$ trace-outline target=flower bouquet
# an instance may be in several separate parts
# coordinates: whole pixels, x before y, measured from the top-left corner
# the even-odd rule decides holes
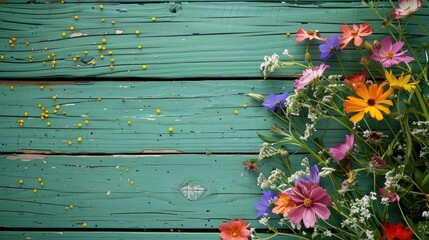
[[[256,216],[261,224],[268,228],[270,235],[265,238],[253,229],[249,230],[250,224],[240,219],[219,225],[221,239],[245,240],[250,236],[254,239],[270,239],[277,236],[288,236],[299,239],[428,239],[429,229],[429,127],[428,62],[429,34],[420,22],[418,10],[424,6],[421,0],[400,0],[399,3],[363,1],[382,22],[386,35],[380,39],[368,40],[374,37],[374,31],[370,23],[342,24],[339,28],[339,34],[326,38],[318,31],[299,28],[294,40],[307,45],[303,62],[296,61],[287,49],[282,54],[288,60],[281,60],[278,54],[267,56],[260,67],[265,79],[271,72],[287,67],[296,66],[303,67],[302,76],[295,81],[290,91],[265,97],[256,93],[248,94],[254,99],[259,101],[276,116],[277,122],[271,129],[271,136],[259,135],[264,141],[258,158],[244,161],[245,168],[257,172],[261,161],[275,161],[280,164],[269,175],[260,172],[257,182],[263,191],[260,202],[256,203]],[[343,68],[342,50],[355,48],[356,64],[362,68],[361,72],[350,73]],[[407,27],[412,24],[421,30],[420,42],[407,39]],[[321,63],[316,66],[311,59],[315,54],[313,45],[318,45]],[[327,75],[332,63],[337,65],[341,72]],[[301,160],[301,169],[297,169],[297,164],[290,163]],[[386,6],[391,9],[386,13]]]

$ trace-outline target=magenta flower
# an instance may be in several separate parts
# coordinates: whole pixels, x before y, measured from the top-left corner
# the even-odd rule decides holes
[[[295,89],[298,90],[303,88],[309,84],[314,80],[319,78],[323,75],[324,71],[330,67],[331,66],[322,63],[320,66],[315,66],[314,69],[308,68],[310,69],[305,69],[302,73],[303,76],[295,81],[294,86]]]
[[[406,17],[412,14],[422,7],[422,1],[420,0],[400,0],[399,3],[399,7],[394,9],[394,11],[391,15],[395,18],[393,19],[401,19]]]
[[[390,37],[386,37],[382,40],[381,45],[381,46],[382,47],[378,48],[374,46],[372,47],[372,51],[371,60],[375,60],[380,62],[384,68],[388,68],[392,66],[392,65],[396,65],[402,62],[406,62],[407,63],[412,61],[415,59],[412,57],[407,56],[404,54],[408,51],[406,50],[401,52],[401,48],[403,47],[404,43],[404,42],[399,41],[395,43],[392,46],[392,43]]]
[[[345,136],[345,142],[334,147],[329,148],[329,151],[334,158],[334,162],[338,162],[342,160],[352,151],[354,144],[354,135],[352,134]]]
[[[384,188],[380,188],[379,191],[380,194],[382,198],[385,198],[389,200],[389,202],[398,202],[400,201],[400,197],[394,192],[388,189]]]
[[[323,220],[327,220],[330,215],[330,210],[326,207],[334,205],[329,196],[328,192],[317,184],[310,182],[298,182],[295,187],[287,190],[286,193],[296,204],[289,212],[287,218],[294,224],[299,224],[302,220],[305,227],[310,228],[314,226],[316,222],[316,216]]]

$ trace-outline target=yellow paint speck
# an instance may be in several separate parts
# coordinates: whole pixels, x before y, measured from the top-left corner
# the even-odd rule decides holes
[[[129,172],[129,168],[126,168],[125,171],[128,172]]]
[[[25,46],[29,46],[30,44],[31,43],[27,41],[25,44],[27,45]]]
[[[81,125],[83,124],[79,123],[78,122],[77,127],[81,128],[83,126]]]
[[[152,21],[156,21],[157,19],[154,15],[151,19]]]
[[[23,184],[24,183],[23,179],[21,179],[17,182],[20,184]]]
[[[67,33],[66,32],[62,32],[62,37],[66,37],[67,35]]]
[[[4,54],[3,56],[2,54],[0,57],[0,60],[4,60],[5,58]]]
[[[84,121],[87,126],[89,124],[89,120],[86,120]]]
[[[100,55],[100,59],[102,60],[106,57],[103,55],[104,54]]]
[[[42,180],[41,176],[40,178],[39,176],[38,181],[41,182]]]
[[[100,4],[99,7],[100,9],[104,9],[104,5],[102,4]]]
[[[135,34],[138,35],[140,34],[140,30],[135,30]]]
[[[137,47],[138,49],[142,49],[142,45],[138,45]]]
[[[54,100],[58,99],[57,98],[57,95],[55,95],[51,98]]]
[[[107,41],[104,37],[101,41],[103,42],[101,43],[107,43]]]
[[[59,110],[61,106],[60,105],[56,105],[55,108],[55,109]]]
[[[134,181],[131,180],[130,183],[132,186],[134,183]]]
[[[97,49],[100,50],[102,50],[103,46],[102,45],[98,45]]]
[[[79,18],[78,14],[77,16],[76,14],[74,17],[74,20],[78,20]]]
[[[28,116],[30,114],[28,112],[24,112],[24,116]]]
[[[114,63],[116,61],[114,60],[116,59],[112,58],[110,59],[111,63]]]
[[[107,19],[103,18],[100,20],[104,23],[106,20]]]
[[[46,124],[48,125],[46,126],[51,126],[51,122],[48,121]]]
[[[108,54],[111,55],[113,54],[113,51],[108,51]]]
[[[130,120],[128,120],[128,125],[132,125],[132,121]]]
[[[147,65],[145,64],[144,64],[140,67],[144,70],[148,69],[147,68]]]
[[[96,65],[96,61],[94,59],[91,63],[92,65]]]
[[[66,211],[70,208],[67,206],[65,206],[64,209]]]
[[[82,227],[87,227],[87,223],[85,222],[83,222],[82,225]]]
[[[43,188],[44,184],[45,186],[44,182],[40,182],[40,184]]]
[[[72,205],[71,203],[69,206],[70,209],[73,209],[74,207],[73,203]]]
[[[111,23],[113,25],[115,25],[116,21],[112,20]]]
[[[174,128],[173,127],[169,127],[168,130],[170,133],[174,131]]]
[[[35,187],[33,190],[34,194],[35,193],[38,191]]]
[[[11,88],[9,89],[13,91],[14,90],[14,86],[12,84],[9,88]]]
[[[84,51],[84,55],[88,55],[89,52],[86,50]]]
[[[101,101],[102,99],[103,98],[99,97],[98,96],[97,101]]]
[[[75,29],[75,27],[74,26],[70,26],[69,30],[70,28],[70,31],[74,31]]]
[[[112,65],[110,65],[109,68],[112,69],[115,67]]]
[[[79,136],[77,139],[78,142],[82,142],[82,137]]]
[[[238,110],[234,110],[234,114],[237,115],[238,115],[239,111]]]
[[[67,141],[68,145],[72,145],[72,141],[68,140],[70,141]]]
[[[243,108],[247,108],[247,104],[243,104],[242,106]]]

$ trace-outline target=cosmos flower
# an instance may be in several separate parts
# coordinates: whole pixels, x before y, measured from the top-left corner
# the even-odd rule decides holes
[[[287,217],[292,223],[296,225],[303,221],[305,227],[310,228],[314,226],[316,222],[316,216],[323,220],[327,220],[329,218],[330,214],[328,207],[334,205],[330,198],[328,192],[317,184],[309,182],[298,182],[295,187],[287,190],[286,193],[296,204],[289,212]]]
[[[420,0],[400,0],[399,3],[399,7],[394,9],[394,11],[392,14],[393,18],[397,20],[397,19],[401,19],[407,17],[415,12],[420,8],[422,7],[422,1]]]
[[[262,105],[266,108],[272,111],[279,112],[280,112],[281,108],[286,108],[285,103],[288,96],[288,94],[287,93],[284,93],[276,95],[274,94],[270,94],[268,95],[268,99],[264,100]]]
[[[404,42],[399,41],[393,44],[392,43],[390,37],[386,37],[382,40],[381,45],[380,49],[374,45],[373,44],[371,59],[380,62],[384,68],[388,68],[392,66],[392,65],[396,65],[402,62],[406,62],[407,63],[412,61],[415,59],[412,57],[407,56],[404,54],[408,51],[406,50],[401,52],[401,51],[402,46],[403,48]]]
[[[278,196],[277,195],[275,192],[271,191],[264,191],[262,196],[261,198],[261,202],[256,203],[256,205],[255,206],[258,211],[256,215],[256,218],[258,218],[264,215],[265,214],[270,214],[273,212],[269,208],[271,204],[272,199],[274,199]]]
[[[318,30],[310,30],[306,31],[300,27],[297,32],[296,36],[295,41],[303,41],[307,39],[310,40],[315,39],[325,41],[326,39],[327,38],[322,38]]]
[[[302,73],[302,77],[296,80],[295,79],[294,88],[297,90],[304,88],[306,86],[312,82],[312,81],[321,77],[326,69],[327,69],[331,66],[322,63],[320,66],[315,66],[314,69],[309,68],[304,70]]]
[[[286,194],[284,193],[280,193],[276,202],[274,202],[275,207],[272,210],[273,213],[277,214],[281,214],[284,216],[282,217],[287,217],[290,210],[296,205],[294,201]]]
[[[251,232],[248,228],[250,227],[250,223],[248,223],[244,220],[240,219],[238,220],[232,219],[230,223],[222,223],[219,227],[220,232],[221,230],[220,237],[224,240],[248,240],[248,238],[251,234]]]
[[[383,231],[385,238],[380,237],[380,240],[382,239],[393,240],[411,240],[413,235],[409,228],[404,228],[404,227],[403,223],[383,223]]]
[[[363,24],[362,23],[359,27],[353,23],[352,28],[351,30],[346,23],[341,28],[342,33],[341,42],[342,45],[341,48],[342,49],[346,48],[351,41],[353,40],[355,46],[361,46],[364,41],[363,37],[366,37],[372,34],[375,31],[369,26],[371,25],[367,22]]]
[[[346,113],[356,112],[358,113],[350,117],[350,121],[355,122],[361,121],[365,114],[369,112],[371,117],[375,118],[379,121],[384,120],[382,112],[386,114],[390,114],[390,109],[383,105],[388,105],[393,106],[392,101],[387,99],[393,92],[393,89],[389,87],[389,89],[384,92],[383,87],[389,83],[385,82],[380,85],[376,84],[372,84],[368,89],[364,84],[354,90],[359,97],[352,96],[348,96],[346,100],[344,100],[344,109]]]
[[[344,79],[344,82],[353,86],[353,88],[356,88],[363,84],[365,84],[367,80],[366,77],[366,71],[364,70],[362,70],[361,73],[356,73],[351,76]]]
[[[403,89],[409,92],[410,92],[414,89],[415,89],[418,82],[414,82],[410,83],[409,82],[411,78],[411,74],[405,75],[405,77],[403,72],[402,72],[400,77],[398,78],[397,78],[393,75],[392,71],[389,71],[385,70],[385,76],[391,87],[399,89]]]
[[[325,43],[320,45],[319,48],[319,50],[321,53],[320,59],[322,60],[326,60],[330,59],[333,55],[339,48],[340,43],[340,39],[337,35],[333,35],[332,38],[328,39],[327,39]]]
[[[329,148],[329,151],[334,158],[334,162],[338,162],[342,160],[352,151],[354,144],[354,135],[352,134],[345,136],[345,142],[340,144],[335,147],[333,147]]]

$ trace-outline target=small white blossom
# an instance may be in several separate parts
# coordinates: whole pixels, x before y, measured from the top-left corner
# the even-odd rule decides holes
[[[265,226],[267,227],[269,226],[269,222],[268,222],[270,218],[268,214],[264,214],[260,219],[259,222],[260,224]]]
[[[279,58],[278,54],[275,53],[271,56],[265,56],[264,58],[264,62],[261,64],[260,69],[262,72],[265,78],[267,77],[269,73],[273,72],[280,66],[279,63]]]
[[[368,230],[365,231],[365,232],[367,236],[367,240],[374,240],[374,233],[372,231]]]
[[[284,52],[283,50],[282,55],[289,56],[287,57],[293,58],[293,56],[289,53],[288,49],[284,49]]]
[[[331,174],[332,172],[336,171],[336,169],[327,167],[322,167],[321,170],[322,170],[319,174],[320,177],[325,177]]]
[[[422,217],[429,218],[429,211],[423,211],[422,213]]]
[[[258,160],[262,160],[266,158],[269,158],[273,156],[278,154],[278,150],[274,148],[268,143],[263,143],[259,153]]]

